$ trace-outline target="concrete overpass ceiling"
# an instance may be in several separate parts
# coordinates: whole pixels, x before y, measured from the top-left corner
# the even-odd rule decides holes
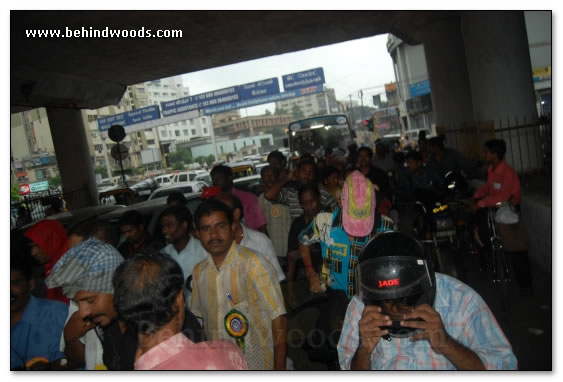
[[[13,112],[39,107],[61,107],[94,109],[118,103],[128,85],[221,66],[392,32],[407,42],[418,43],[417,36],[418,29],[431,20],[450,12],[382,11],[11,11],[11,104]],[[181,38],[26,38],[25,29],[59,29],[64,31],[67,27],[74,30],[105,29],[176,29],[184,31]]]

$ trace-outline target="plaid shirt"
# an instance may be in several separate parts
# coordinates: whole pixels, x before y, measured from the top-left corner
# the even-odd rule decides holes
[[[472,289],[458,280],[443,274],[436,273],[436,295],[433,308],[440,314],[446,331],[454,340],[476,353],[488,370],[513,370],[517,368],[517,360],[508,341],[484,300]],[[380,340],[371,355],[371,370],[419,370],[423,369],[442,370],[456,370],[455,366],[444,356],[433,351],[428,341],[424,340],[412,342],[409,338],[392,338],[392,341]],[[338,345],[339,362],[342,369],[349,370],[351,363],[359,344],[359,323],[365,304],[355,295],[348,307]]]
[[[342,214],[340,209],[336,209],[334,213],[319,213],[303,231],[299,235],[299,243],[309,246],[315,243],[321,243],[323,261],[323,265],[321,273],[321,283],[325,284],[335,290],[341,290],[347,293],[348,298],[352,298],[355,293],[355,271],[358,261],[358,257],[365,244],[373,237],[377,234],[376,227],[379,227],[379,215],[375,216],[374,229],[370,235],[362,237],[353,237],[348,235],[344,230],[342,226]]]

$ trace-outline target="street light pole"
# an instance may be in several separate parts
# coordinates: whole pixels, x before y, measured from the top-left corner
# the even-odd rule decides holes
[[[359,94],[358,92],[361,102],[361,119],[364,120],[364,115],[363,98],[363,92],[360,88]]]

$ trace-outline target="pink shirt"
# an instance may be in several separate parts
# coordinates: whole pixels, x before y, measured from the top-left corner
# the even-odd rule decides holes
[[[257,197],[253,194],[242,190],[237,189],[233,187],[230,192],[235,196],[240,199],[243,206],[244,221],[247,226],[248,227],[255,230],[267,224],[267,221],[261,207]]]
[[[510,200],[512,198],[514,204],[520,204],[521,196],[520,182],[516,171],[503,160],[502,160],[494,170],[492,166],[489,166],[488,171],[488,177],[487,184],[478,189],[473,198],[480,199],[477,203],[479,207],[491,207],[495,206],[497,202],[502,202]]]
[[[141,356],[135,363],[135,370],[248,370],[247,363],[243,353],[238,347],[229,341],[223,340],[195,343],[191,341],[182,333],[178,333],[167,340],[152,348]]]

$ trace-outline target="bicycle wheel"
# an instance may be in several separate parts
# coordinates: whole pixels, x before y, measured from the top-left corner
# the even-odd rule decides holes
[[[498,290],[500,301],[500,306],[504,314],[509,318],[508,312],[510,311],[510,292],[511,282],[509,268],[501,242],[497,239],[493,240],[491,249],[493,270],[493,282]]]

